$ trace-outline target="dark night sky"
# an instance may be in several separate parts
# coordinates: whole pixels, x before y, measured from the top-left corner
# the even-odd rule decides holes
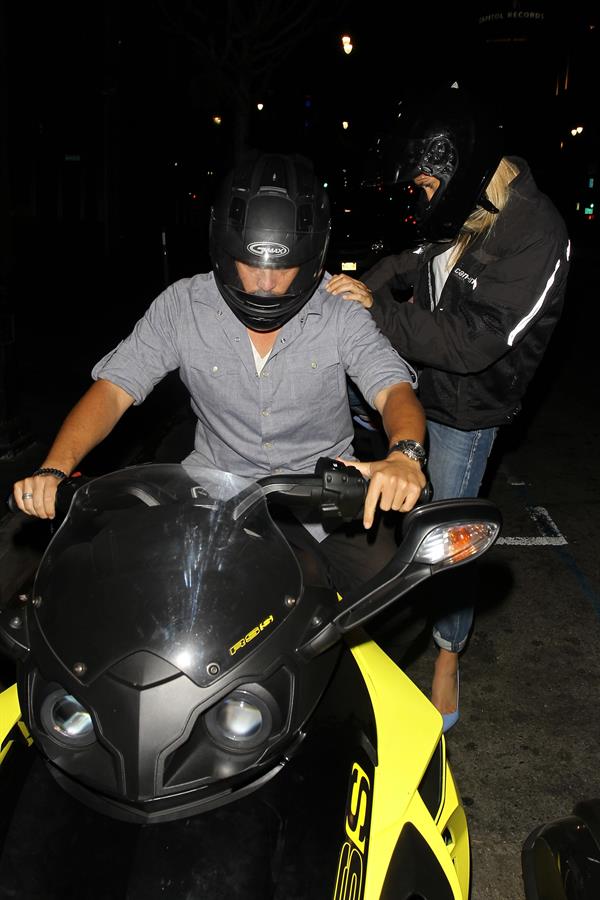
[[[117,90],[123,125],[143,134],[153,145],[185,152],[207,127],[208,113],[221,105],[213,89],[194,59],[192,45],[173,32],[172,23],[185,0],[154,2],[67,2],[58,4],[15,5],[7,12],[8,42],[11,59],[9,81],[12,112],[27,125],[61,130],[66,140],[75,139],[85,130],[86,117],[108,92]],[[260,127],[273,139],[294,139],[293,122],[306,95],[310,95],[324,137],[334,123],[352,115],[353,124],[369,129],[392,99],[413,88],[428,88],[453,78],[494,98],[506,88],[513,94],[512,59],[502,72],[492,67],[477,19],[489,9],[517,7],[542,10],[546,3],[471,3],[429,5],[426,18],[417,4],[391,5],[378,0],[369,3],[337,2],[319,3],[319,20],[311,33],[307,26],[299,32],[297,46],[287,53],[284,63],[270,73],[264,97],[267,124]],[[558,68],[568,38],[563,23],[566,13],[550,14],[546,9],[544,30],[550,51],[545,60],[547,69]],[[353,35],[355,49],[348,58],[340,51],[339,36],[346,29]],[[535,47],[529,53],[531,64],[525,82],[533,78],[539,65]],[[208,26],[218,29],[222,21],[217,14],[208,17]],[[570,3],[571,21],[577,20]],[[519,103],[517,95],[512,97],[513,107]]]
[[[94,307],[101,304],[103,324],[119,329],[132,322],[167,281],[208,269],[208,213],[217,178],[233,161],[233,115],[224,100],[221,80],[201,65],[187,36],[173,29],[173,18],[193,0],[63,0],[59,3],[6,3],[0,7],[4,20],[3,113],[4,195],[8,194],[10,214],[3,220],[5,252],[0,271],[23,315],[22,333],[37,329],[41,338],[82,327],[98,318]],[[584,222],[584,208],[597,197],[599,145],[595,66],[599,53],[594,4],[571,3],[552,13],[544,1],[428,4],[425,17],[420,5],[334,1],[318,3],[316,18],[298,31],[298,41],[271,70],[261,89],[250,90],[249,144],[267,149],[303,152],[314,159],[335,204],[345,206],[343,168],[358,182],[367,146],[398,99],[457,80],[487,101],[507,126],[507,151],[527,156],[541,188],[549,193],[566,217],[572,234],[587,228],[585,239],[598,225]],[[200,30],[204,39],[222,37],[227,0],[220,0]],[[544,22],[479,21],[479,17],[500,12],[544,11]],[[244,72],[246,46],[236,46],[229,73]],[[98,355],[111,345],[99,326],[85,341],[98,341]],[[248,18],[269,0],[238,0]],[[346,30],[353,36],[354,52],[344,56],[339,37]],[[357,223],[371,230],[372,219],[358,203]],[[582,123],[584,136],[571,139],[570,128]],[[258,29],[250,49],[259,48],[265,34]],[[398,213],[389,204],[388,210],[397,232]],[[224,115],[220,128],[211,123],[215,112]],[[274,4],[287,15],[294,4]],[[260,114],[253,105],[260,99],[266,106]],[[161,240],[167,235],[168,265]],[[200,10],[210,10],[208,3],[195,1]],[[104,314],[110,303],[119,315]],[[343,119],[351,121],[347,132],[340,127]]]

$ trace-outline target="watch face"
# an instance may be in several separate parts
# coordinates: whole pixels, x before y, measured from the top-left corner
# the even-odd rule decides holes
[[[414,454],[420,459],[424,459],[426,454],[424,449],[418,442],[414,441],[408,441],[407,443]]]

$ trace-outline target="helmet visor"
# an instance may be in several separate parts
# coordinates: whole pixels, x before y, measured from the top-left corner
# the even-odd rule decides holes
[[[393,183],[411,181],[420,174],[433,175],[445,184],[454,176],[459,164],[459,155],[455,143],[446,135],[440,133],[426,137],[397,140],[392,157],[395,161],[394,170],[390,179]]]
[[[285,268],[244,262],[240,260],[234,260],[237,279],[245,293],[263,297],[281,297],[287,295],[295,296],[302,289],[295,283],[301,281],[300,275],[301,267],[297,266]],[[235,287],[234,282],[231,287]]]
[[[275,242],[261,241],[262,252],[249,260],[240,260],[225,251],[221,253],[219,266],[214,272],[220,292],[234,313],[246,326],[258,331],[268,331],[281,327],[303,307],[319,284],[323,271],[323,259],[321,254],[314,256],[295,266],[284,266],[284,256],[278,252],[278,246]]]

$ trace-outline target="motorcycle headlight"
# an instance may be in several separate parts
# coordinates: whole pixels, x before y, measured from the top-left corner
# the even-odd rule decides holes
[[[207,730],[215,742],[223,748],[244,751],[253,749],[265,742],[273,731],[273,717],[268,703],[254,692],[237,689],[208,712],[205,718]]]
[[[75,697],[63,690],[55,690],[44,699],[40,712],[40,716],[43,727],[49,736],[59,743],[72,749],[88,746],[96,741],[93,722],[90,714]]]

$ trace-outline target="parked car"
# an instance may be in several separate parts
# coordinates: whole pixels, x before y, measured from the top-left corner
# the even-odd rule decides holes
[[[358,277],[367,270],[379,259],[413,244],[416,239],[416,224],[412,210],[416,193],[412,185],[402,185],[392,189],[380,187],[338,191],[330,188],[330,196],[332,207],[332,235],[327,260],[327,269],[333,274],[344,272]]]

